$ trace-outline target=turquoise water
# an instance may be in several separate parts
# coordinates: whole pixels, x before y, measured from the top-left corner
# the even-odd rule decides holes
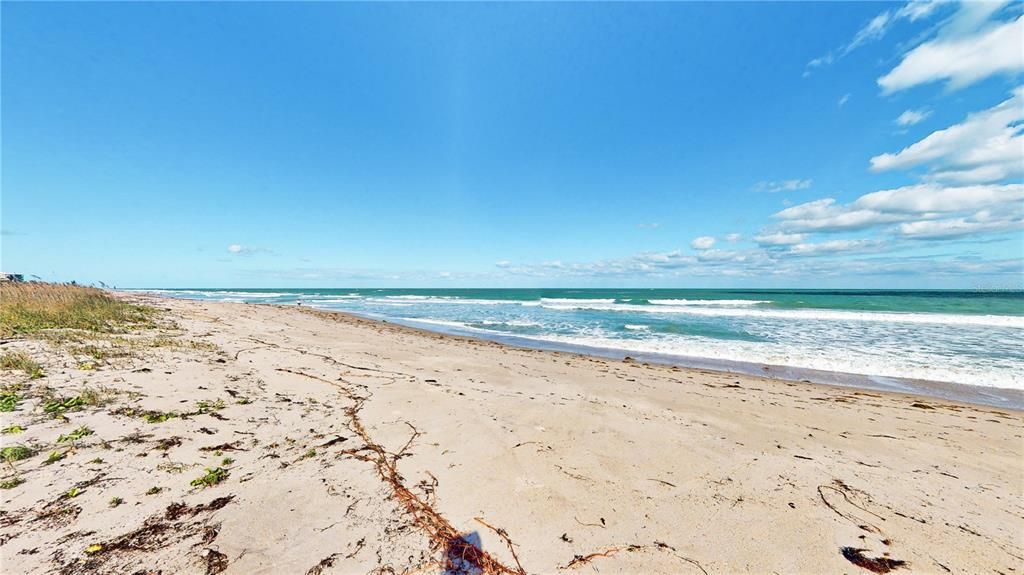
[[[658,357],[683,364],[705,365],[709,362],[756,364],[884,378],[912,379],[1024,390],[1024,291],[721,290],[663,289],[448,289],[183,289],[146,291],[195,299],[310,306],[353,313],[438,330],[530,345],[607,350]]]

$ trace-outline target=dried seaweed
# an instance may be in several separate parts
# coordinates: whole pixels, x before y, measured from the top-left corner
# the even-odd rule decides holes
[[[280,372],[290,373],[329,384],[339,389],[353,404],[343,410],[349,420],[348,426],[365,444],[359,448],[345,451],[341,454],[374,464],[380,479],[391,488],[394,499],[400,503],[411,518],[413,524],[426,534],[432,545],[432,549],[443,553],[445,569],[453,574],[472,573],[482,575],[526,575],[526,571],[517,563],[517,569],[506,566],[491,555],[474,545],[430,504],[407,487],[397,467],[398,460],[403,457],[419,433],[415,427],[407,423],[414,433],[398,453],[391,453],[373,439],[363,425],[359,413],[366,398],[354,393],[348,386],[300,371],[277,367]],[[505,539],[511,549],[511,540]]]
[[[857,566],[875,573],[883,574],[908,565],[905,561],[893,559],[886,557],[868,557],[863,554],[864,549],[849,547],[842,547],[840,550],[844,558]]]

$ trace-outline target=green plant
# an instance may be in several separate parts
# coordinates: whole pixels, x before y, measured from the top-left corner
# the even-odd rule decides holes
[[[26,428],[22,427],[18,425],[12,425],[7,427],[0,430],[0,433],[7,434],[15,434],[24,432]]]
[[[197,487],[211,487],[218,484],[224,480],[229,476],[229,471],[220,467],[214,468],[206,468],[206,474],[191,481],[190,485]]]
[[[73,397],[69,398],[62,397],[45,402],[44,406],[44,412],[53,415],[60,415],[67,411],[75,411],[80,410],[85,403],[80,397]]]
[[[42,463],[45,465],[49,465],[61,460],[66,457],[66,452],[67,451],[63,452],[55,450],[51,451],[47,459]]]
[[[92,464],[100,464],[104,463],[104,459],[98,457],[94,459],[87,462],[87,463]]]
[[[309,449],[308,451],[303,454],[302,459],[311,458],[315,457],[317,454],[315,449]]]
[[[74,442],[82,438],[94,434],[93,430],[85,426],[81,426],[67,435],[61,434],[57,440],[57,443]]]
[[[236,404],[242,405],[246,405],[252,403],[251,399],[246,397],[242,397],[237,400],[236,399]]]
[[[77,487],[72,487],[67,493],[67,497],[69,498],[73,498],[77,496],[81,493],[81,490]]]
[[[196,404],[198,414],[203,414],[223,409],[226,405],[222,399],[218,399],[212,402],[204,400],[198,401]]]
[[[11,479],[0,481],[0,489],[11,489],[25,482],[25,480],[20,477],[15,477]]]
[[[80,390],[78,397],[84,405],[95,406],[103,406],[110,402],[111,398],[118,392],[112,388],[102,387],[96,389],[85,387]]]
[[[114,497],[108,502],[109,507],[113,508],[118,506],[124,503],[124,500],[120,497]]]
[[[0,368],[7,369],[16,369],[24,371],[32,379],[36,379],[44,376],[41,365],[30,357],[25,351],[9,351],[0,355]]]
[[[14,445],[0,449],[0,457],[6,462],[11,462],[25,459],[34,455],[34,451],[29,447],[22,445]]]
[[[225,457],[222,461],[222,465],[225,466],[230,466],[233,462],[234,464],[234,459],[233,459],[229,457]]]
[[[152,487],[146,491],[146,495],[154,495],[159,493],[164,489],[155,485],[154,487]]]
[[[16,393],[7,393],[0,395],[0,412],[10,412],[15,410],[18,403],[21,399]]]
[[[26,283],[5,283],[0,286],[0,336],[6,337],[19,334],[30,334],[52,329],[74,329],[105,333],[109,333],[153,325],[154,309],[128,303],[114,298],[102,290],[74,285],[30,282]]]
[[[149,412],[145,412],[142,416],[147,423],[161,423],[173,418],[178,417],[178,414],[173,412],[161,412],[151,411]]]

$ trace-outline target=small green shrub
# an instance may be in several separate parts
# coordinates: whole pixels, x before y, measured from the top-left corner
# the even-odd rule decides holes
[[[197,414],[203,414],[223,409],[226,405],[222,399],[218,399],[212,402],[204,400],[196,402]]]
[[[0,457],[6,462],[11,462],[25,459],[34,455],[34,451],[29,447],[22,445],[14,445],[0,449]]]
[[[67,451],[63,452],[55,450],[51,451],[47,459],[42,463],[45,465],[49,465],[61,460],[63,460],[66,456],[66,452]]]
[[[173,418],[178,417],[178,414],[171,412],[161,412],[151,411],[143,414],[143,419],[148,423],[161,423]]]
[[[74,442],[82,438],[94,434],[93,430],[85,426],[81,426],[67,435],[61,434],[57,440],[57,443]]]
[[[220,467],[214,468],[206,468],[206,474],[191,481],[190,485],[197,487],[211,487],[217,485],[229,476],[228,470]]]
[[[0,412],[10,412],[15,410],[21,399],[22,398],[15,393],[7,393],[0,395]]]
[[[48,401],[44,405],[44,412],[56,416],[61,415],[67,411],[76,411],[81,409],[85,402],[81,397],[73,397],[69,398],[61,397],[56,399]]]

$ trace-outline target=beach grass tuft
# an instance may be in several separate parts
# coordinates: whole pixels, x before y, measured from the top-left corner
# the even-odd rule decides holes
[[[25,482],[24,478],[19,477],[16,477],[0,482],[0,489],[6,490],[15,488]]]
[[[73,329],[104,333],[122,332],[152,325],[154,310],[147,307],[131,304],[114,298],[100,289],[69,284],[59,284],[33,282],[29,283],[0,283],[0,336],[6,337],[28,334],[55,329]]]
[[[25,351],[8,351],[0,355],[0,368],[22,370],[32,379],[37,379],[44,376],[41,365],[33,359]]]

